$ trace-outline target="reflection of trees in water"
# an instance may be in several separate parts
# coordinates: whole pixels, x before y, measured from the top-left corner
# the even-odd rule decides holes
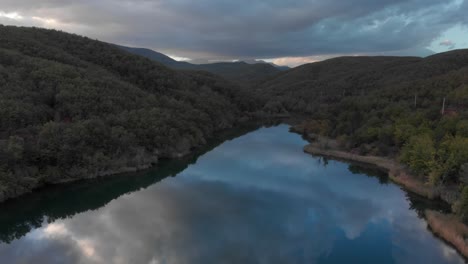
[[[380,184],[384,184],[385,185],[389,184],[389,180],[388,173],[384,172],[380,169],[375,166],[364,164],[363,164],[354,163],[349,165],[348,169],[351,173],[356,174],[360,174],[365,175],[369,177],[377,178],[378,179]]]
[[[445,213],[451,213],[451,208],[449,204],[439,199],[433,200],[428,199],[424,197],[414,193],[407,192],[406,195],[407,200],[410,202],[410,208],[408,208],[417,212],[419,218],[425,218],[425,216],[424,211],[428,209],[431,210],[440,212]]]
[[[328,158],[323,156],[319,156],[317,159],[318,164],[326,168],[327,167],[329,163],[329,159]]]
[[[97,210],[120,196],[146,188],[170,176],[175,176],[190,165],[195,163],[200,156],[210,151],[225,141],[233,139],[259,128],[255,123],[241,128],[228,130],[209,142],[206,146],[181,159],[162,160],[158,166],[152,169],[140,172],[86,180],[78,182],[47,187],[25,196],[0,204],[0,241],[8,243],[25,235],[33,229],[41,227],[44,221],[52,222],[58,219],[69,218],[79,213],[91,210]]]
[[[428,209],[437,211],[445,213],[450,213],[451,211],[450,205],[440,199],[436,200],[432,200],[411,192],[406,191],[402,188],[405,192],[405,196],[408,201],[410,205],[409,210],[413,210],[417,213],[419,218],[424,218],[424,211]],[[379,179],[379,183],[384,184],[389,184],[390,182],[388,174],[376,167],[371,165],[352,164],[351,166],[350,164],[348,170],[354,174],[360,174],[365,175],[371,177],[375,177]]]

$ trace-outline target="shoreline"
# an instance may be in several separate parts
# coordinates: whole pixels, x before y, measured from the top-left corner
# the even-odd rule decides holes
[[[172,151],[159,156],[146,157],[146,162],[133,166],[125,166],[117,167],[104,171],[88,171],[84,173],[80,177],[59,179],[58,181],[43,183],[45,182],[34,182],[24,187],[24,188],[12,191],[6,188],[4,190],[0,185],[0,203],[8,202],[29,194],[33,193],[38,190],[51,186],[72,183],[80,181],[101,178],[106,178],[129,173],[134,173],[150,169],[158,166],[160,160],[172,159],[176,160],[185,158],[189,156],[203,151],[219,144],[225,141],[237,136],[248,132],[260,126],[266,126],[274,124],[280,120],[285,123],[289,118],[278,116],[272,116],[268,118],[255,118],[245,121],[239,121],[235,123],[230,127],[218,130],[208,137],[206,141],[202,144],[187,147],[180,151]]]
[[[440,190],[425,184],[418,178],[410,174],[404,166],[395,160],[388,158],[373,156],[363,156],[344,151],[329,149],[326,150],[314,145],[312,142],[304,147],[304,152],[316,156],[328,157],[332,159],[345,161],[362,163],[374,166],[379,169],[388,173],[389,179],[402,187],[406,190],[417,194],[432,200],[437,199],[441,199],[445,201],[444,196]],[[464,224],[452,214],[444,214],[436,211],[426,210],[424,213],[428,227],[434,235],[436,235],[456,249],[463,257],[468,258],[468,226]],[[446,201],[451,205],[451,202]]]
[[[372,165],[385,172],[388,173],[389,178],[394,182],[408,190],[431,200],[441,198],[440,192],[432,187],[426,185],[415,177],[408,173],[404,166],[393,160],[388,158],[373,156],[364,156],[340,150],[325,150],[312,144],[304,146],[304,152],[313,155],[328,157],[335,159],[347,161],[356,162]]]

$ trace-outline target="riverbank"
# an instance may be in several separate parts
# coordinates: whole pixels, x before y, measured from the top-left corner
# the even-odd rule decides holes
[[[321,140],[317,140],[304,147],[304,152],[308,153],[312,155],[327,157],[338,160],[348,161],[362,163],[374,166],[383,171],[387,172],[390,179],[397,184],[409,191],[430,199],[441,199],[453,206],[455,202],[454,195],[451,194],[453,188],[436,188],[426,184],[419,178],[413,175],[401,164],[395,160],[390,158],[374,156],[364,156],[337,149],[337,145],[333,140],[327,139],[326,149],[324,145],[320,144]],[[464,225],[454,214],[444,214],[439,212],[427,210],[425,214],[429,228],[438,236],[449,243],[461,253],[464,257],[468,258],[468,226]]]
[[[415,177],[411,176],[403,166],[394,160],[388,158],[373,156],[363,156],[344,151],[328,149],[322,149],[321,147],[310,144],[304,147],[304,151],[309,154],[328,157],[341,160],[357,162],[372,165],[388,173],[389,178],[396,183],[402,186],[412,192],[430,199],[441,198],[440,191],[426,185],[420,180]]]
[[[269,119],[256,119],[239,122],[232,126],[218,131],[196,146],[189,144],[182,144],[170,150],[159,152],[158,155],[147,155],[144,153],[134,156],[129,156],[127,161],[123,159],[115,160],[109,160],[105,170],[100,170],[84,167],[74,171],[74,177],[58,177],[53,181],[44,182],[31,177],[25,179],[26,182],[17,183],[11,186],[1,182],[0,177],[0,203],[7,202],[28,194],[33,193],[37,190],[45,188],[49,186],[72,183],[78,181],[89,180],[97,178],[109,177],[146,170],[158,165],[160,160],[179,160],[197,153],[203,152],[220,144],[226,140],[230,140],[255,129],[262,125],[272,125],[278,122],[279,118],[273,117]],[[128,162],[134,164],[133,166],[127,166]]]
[[[429,226],[433,233],[440,237],[452,245],[466,258],[468,258],[468,227],[460,222],[455,215],[448,215],[437,212],[436,211],[426,210],[425,215]]]

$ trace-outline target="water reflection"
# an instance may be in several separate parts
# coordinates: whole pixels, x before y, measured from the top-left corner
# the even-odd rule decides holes
[[[327,165],[319,164],[319,160],[303,153],[302,148],[305,143],[299,136],[287,132],[287,126],[262,129],[225,143],[204,155],[174,178],[165,178],[145,189],[124,195],[93,211],[82,210],[69,218],[40,223],[36,228],[22,237],[0,245],[0,263],[230,263],[463,263],[456,252],[437,239],[427,230],[425,222],[418,216],[404,192],[394,185],[386,184],[385,177],[366,177],[362,175],[362,169],[339,162],[329,161]]]
[[[220,133],[219,137],[214,139],[205,147],[196,151],[192,154],[181,159],[175,160],[161,161],[158,167],[149,171],[134,173],[127,175],[114,176],[102,179],[87,180],[82,182],[69,184],[63,184],[56,186],[52,186],[21,197],[17,199],[0,204],[0,241],[7,242],[20,238],[35,228],[41,227],[45,221],[52,222],[59,219],[71,217],[78,213],[97,209],[104,206],[114,199],[124,194],[138,191],[158,182],[167,177],[175,176],[189,166],[197,161],[198,157],[210,151],[221,143],[235,138],[254,130],[259,127],[255,124],[250,124],[241,128]]]

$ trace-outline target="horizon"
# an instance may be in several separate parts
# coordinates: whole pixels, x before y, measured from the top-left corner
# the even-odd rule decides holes
[[[453,0],[442,2],[434,0],[389,0],[376,2],[369,0],[355,0],[344,3],[336,0],[328,1],[300,1],[292,2],[260,0],[236,3],[225,1],[203,0],[196,3],[187,0],[171,1],[164,0],[150,1],[137,0],[125,1],[82,1],[78,3],[70,0],[54,1],[6,0],[0,8],[0,24],[55,29],[121,45],[149,49],[162,53],[176,60],[199,64],[217,62],[248,61],[263,61],[281,66],[295,67],[304,64],[342,56],[412,56],[425,57],[432,54],[458,49],[468,48],[468,0]]]

